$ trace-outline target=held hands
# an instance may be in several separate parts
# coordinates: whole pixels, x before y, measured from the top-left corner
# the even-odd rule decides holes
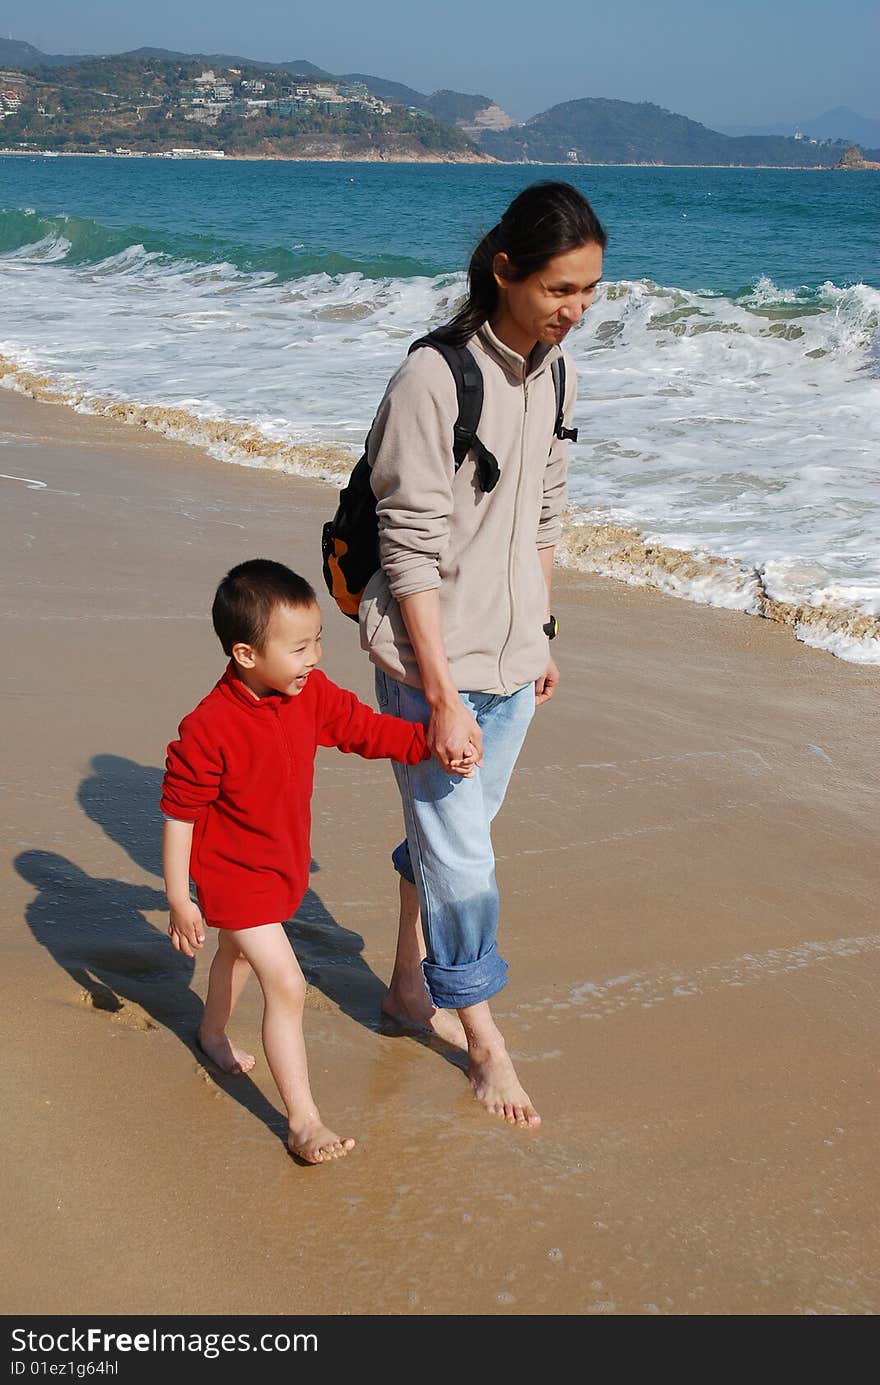
[[[469,742],[461,758],[451,760],[449,764],[449,770],[460,777],[473,777],[477,765],[483,761],[477,761],[477,753],[473,745]]]
[[[205,942],[205,925],[200,909],[196,903],[190,900],[183,904],[171,906],[168,933],[173,947],[188,957],[194,957],[193,949],[200,950]]]
[[[461,777],[472,777],[475,769],[482,765],[482,733],[474,718],[456,695],[435,705],[427,729],[427,744],[433,755],[444,769]]]

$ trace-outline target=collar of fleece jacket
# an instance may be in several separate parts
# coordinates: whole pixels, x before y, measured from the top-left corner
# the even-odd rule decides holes
[[[530,364],[518,353],[501,341],[488,323],[483,323],[476,333],[477,340],[484,350],[512,375],[520,384],[525,376],[530,381],[545,370],[554,360],[563,354],[559,344],[537,343],[530,359]]]
[[[293,696],[273,691],[258,699],[251,692],[242,682],[236,673],[234,660],[230,659],[225,672],[220,682],[221,689],[225,695],[231,697],[245,708],[257,714],[262,714],[275,711],[293,700]]]

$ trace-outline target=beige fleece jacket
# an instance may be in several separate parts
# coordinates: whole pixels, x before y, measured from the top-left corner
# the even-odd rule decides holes
[[[457,400],[453,376],[440,354],[426,347],[409,355],[388,385],[371,432],[368,453],[379,521],[381,567],[368,584],[359,609],[361,643],[373,662],[391,676],[417,688],[422,680],[397,601],[420,591],[439,588],[442,629],[452,679],[458,689],[508,695],[542,675],[550,654],[543,628],[548,598],[537,550],[557,544],[566,497],[568,443],[554,437],[555,393],[550,366],[560,347],[538,345],[529,364],[484,325],[468,343],[484,376],[484,400],[478,435],[499,462],[501,476],[493,492],[480,491],[472,452],[455,473],[452,446]],[[565,425],[570,426],[577,386],[574,362],[566,353]]]

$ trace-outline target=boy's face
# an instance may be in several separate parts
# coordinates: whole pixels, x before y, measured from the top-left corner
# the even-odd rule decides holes
[[[243,644],[234,645],[233,654],[241,679],[258,698],[273,691],[297,696],[304,688],[309,675],[321,660],[322,615],[317,603],[305,607],[277,606],[273,609],[262,650]]]

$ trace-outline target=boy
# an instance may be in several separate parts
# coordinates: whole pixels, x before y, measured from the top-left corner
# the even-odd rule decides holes
[[[170,913],[169,936],[174,947],[189,957],[204,944],[206,922],[219,933],[198,1040],[203,1051],[227,1073],[247,1072],[256,1060],[230,1042],[225,1029],[251,969],[256,972],[264,996],[263,1041],[267,1061],[289,1116],[289,1151],[312,1165],[345,1156],[356,1142],[338,1135],[323,1124],[310,1091],[302,1026],[306,983],[281,923],[297,910],[307,887],[310,862],[310,808],[316,747],[333,745],[366,758],[392,758],[412,765],[428,757],[423,726],[374,712],[316,669],[321,656],[321,615],[313,589],[305,580],[277,562],[259,559],[233,567],[218,588],[212,608],[213,624],[230,664],[218,684],[180,724],[179,737],[168,748],[161,804],[164,815],[163,868]],[[455,764],[455,772],[468,777],[474,770],[469,755]],[[190,876],[197,887],[198,904],[190,899]]]

